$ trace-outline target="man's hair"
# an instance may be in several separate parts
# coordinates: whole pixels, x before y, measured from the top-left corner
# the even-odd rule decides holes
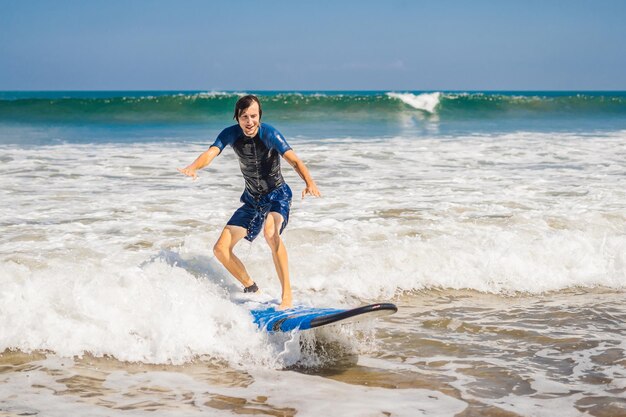
[[[235,106],[234,116],[233,118],[238,121],[238,119],[242,112],[251,106],[255,101],[258,105],[259,109],[259,120],[262,115],[262,109],[261,104],[258,98],[254,95],[247,95],[238,99]]]

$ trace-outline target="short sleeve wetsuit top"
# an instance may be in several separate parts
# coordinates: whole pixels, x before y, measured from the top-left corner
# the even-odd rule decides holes
[[[280,157],[291,148],[279,131],[267,124],[261,122],[257,135],[252,138],[245,136],[241,127],[237,124],[224,129],[218,136],[212,146],[218,147],[222,151],[226,145],[232,146],[239,160],[240,168],[245,180],[245,188],[253,197],[259,197],[271,192],[285,183],[280,168]]]

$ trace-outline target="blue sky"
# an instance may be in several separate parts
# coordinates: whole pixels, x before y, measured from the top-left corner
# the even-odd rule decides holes
[[[247,1],[73,0],[0,0],[0,90],[381,90],[626,90],[626,1],[614,0],[576,1],[535,0],[467,1],[411,1],[407,0],[367,1]]]

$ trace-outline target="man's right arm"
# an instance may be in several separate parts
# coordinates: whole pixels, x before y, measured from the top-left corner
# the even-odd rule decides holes
[[[220,154],[221,150],[218,146],[211,146],[208,150],[203,153],[191,164],[184,168],[178,168],[178,171],[188,176],[193,177],[194,181],[197,177],[197,171],[209,165],[216,156]]]

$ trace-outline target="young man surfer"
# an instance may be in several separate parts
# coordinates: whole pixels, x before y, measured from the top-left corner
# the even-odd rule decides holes
[[[253,242],[262,229],[266,240],[272,252],[273,261],[282,287],[282,297],[279,309],[285,309],[292,306],[292,296],[290,284],[287,253],[280,235],[288,223],[292,195],[291,190],[282,177],[279,156],[283,157],[294,169],[305,182],[306,186],[302,193],[302,199],[308,194],[317,197],[321,195],[305,164],[301,161],[279,132],[271,126],[261,122],[262,111],[261,104],[256,96],[249,95],[239,98],[235,106],[234,119],[239,123],[223,130],[209,149],[200,155],[193,163],[178,171],[190,177],[197,178],[197,170],[209,165],[216,156],[220,154],[226,145],[230,145],[236,153],[245,182],[245,189],[241,197],[242,206],[233,215],[227,223],[214,247],[214,255],[224,266],[244,287],[244,292],[255,292],[259,289],[250,277],[244,265],[233,253],[234,246],[243,238]]]

